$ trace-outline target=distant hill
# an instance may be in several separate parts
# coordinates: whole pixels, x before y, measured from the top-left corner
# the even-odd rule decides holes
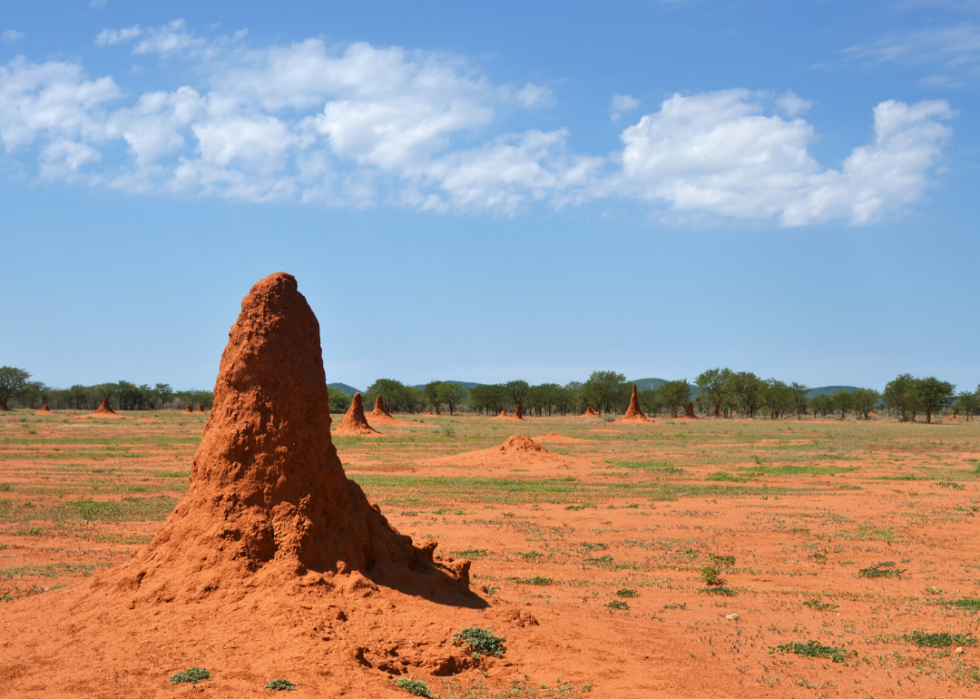
[[[482,384],[476,382],[472,382],[451,380],[447,380],[442,383],[457,383],[461,385],[467,389],[471,389]],[[422,391],[425,387],[425,384],[421,384],[419,385],[415,385],[414,387]]]
[[[332,389],[340,391],[349,396],[352,396],[356,393],[361,392],[360,390],[343,383],[328,383],[328,389]]]
[[[857,387],[849,386],[836,385],[834,386],[829,386],[814,388],[809,391],[807,395],[808,398],[812,398],[818,395],[828,395],[844,390],[851,392],[858,389]]]
[[[636,384],[638,391],[654,390],[667,381],[659,378],[645,378],[629,381],[627,383],[632,384]]]

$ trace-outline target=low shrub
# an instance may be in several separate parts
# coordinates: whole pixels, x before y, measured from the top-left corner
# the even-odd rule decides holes
[[[454,644],[462,646],[473,653],[474,657],[481,655],[502,656],[506,651],[504,637],[497,636],[492,633],[492,628],[489,626],[485,628],[467,627],[453,635]]]

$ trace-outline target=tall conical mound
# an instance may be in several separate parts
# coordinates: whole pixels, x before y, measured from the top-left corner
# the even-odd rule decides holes
[[[351,405],[341,422],[336,431],[337,436],[377,435],[379,433],[370,426],[366,419],[363,409],[361,394],[357,391],[352,398]]]
[[[403,421],[398,420],[390,415],[384,403],[381,395],[379,394],[376,399],[374,410],[366,416],[375,424],[394,425],[403,425],[408,424]]]
[[[633,383],[631,398],[627,410],[620,422],[648,422],[649,420],[642,412],[639,405],[636,385]]]
[[[398,534],[355,484],[346,477],[330,437],[330,420],[318,322],[291,274],[276,273],[258,282],[243,300],[241,313],[229,334],[214,392],[214,404],[193,462],[190,489],[148,546],[125,564],[93,579],[93,586],[112,585],[138,603],[216,597],[238,599],[256,587],[270,586],[287,594],[332,575],[357,570],[386,585],[420,586],[431,591],[450,581],[454,590],[467,583],[466,565],[455,567],[459,581],[432,562],[432,547],[416,548],[409,537]]]
[[[694,409],[693,402],[689,402],[686,408],[684,417],[688,419],[698,419]]]
[[[118,415],[111,408],[107,397],[102,399],[102,403],[98,406],[94,412],[94,414],[99,415]]]
[[[588,406],[586,411],[583,413],[582,417],[596,417],[600,414],[591,406]]]
[[[515,412],[513,419],[518,420],[523,420],[523,410],[521,404],[517,402]]]
[[[384,416],[391,417],[386,408],[381,395],[379,394],[376,399],[375,406],[374,410],[369,414],[372,416]]]

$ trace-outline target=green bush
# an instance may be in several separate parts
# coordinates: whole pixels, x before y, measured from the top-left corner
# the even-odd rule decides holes
[[[454,644],[462,646],[473,653],[474,657],[481,655],[503,656],[506,649],[504,645],[505,638],[494,635],[490,626],[485,628],[473,627],[464,628],[453,636]]]
[[[623,588],[617,591],[617,596],[624,597],[633,598],[638,597],[638,592],[634,589],[627,588]]]
[[[628,610],[629,606],[627,602],[618,600],[610,601],[607,606],[611,609],[616,610],[620,609],[624,610]]]
[[[814,640],[809,640],[805,644],[796,642],[781,645],[776,648],[777,651],[791,653],[808,657],[824,657],[829,658],[834,662],[844,662],[848,657],[857,655],[855,651],[851,651],[841,647],[837,647],[825,646]]]
[[[192,667],[182,672],[176,673],[170,677],[171,683],[175,685],[185,683],[197,684],[199,682],[212,679],[212,675],[207,669],[200,667]]]
[[[293,683],[285,679],[280,678],[270,681],[266,684],[265,688],[274,691],[295,691],[296,687]]]
[[[432,696],[431,692],[426,683],[422,681],[402,678],[395,681],[396,686],[407,691],[411,695],[431,698]]]
[[[976,639],[970,634],[951,634],[947,632],[941,633],[927,633],[916,630],[909,634],[904,635],[905,639],[921,647],[945,647],[953,645],[962,646],[976,646]]]
[[[724,583],[724,579],[722,578],[719,569],[713,566],[706,566],[701,568],[700,573],[703,580],[708,586],[720,586]]]

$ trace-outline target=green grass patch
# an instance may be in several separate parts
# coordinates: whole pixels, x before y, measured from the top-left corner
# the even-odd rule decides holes
[[[296,687],[294,683],[282,678],[268,681],[264,688],[274,691],[295,691]]]
[[[608,603],[607,607],[614,610],[629,610],[629,606],[627,602],[619,600],[613,600]]]
[[[407,678],[402,678],[394,681],[396,686],[414,696],[432,698],[433,696],[428,686],[424,681]]]
[[[8,482],[3,482],[1,483],[0,484],[0,492],[11,492],[12,488],[12,484]]]
[[[617,596],[628,598],[635,598],[639,596],[637,590],[629,588],[622,588],[616,592]]]
[[[491,626],[483,628],[477,627],[466,627],[452,636],[454,644],[461,646],[476,656],[483,655],[502,657],[506,651],[505,644],[506,638],[493,634]]]
[[[960,599],[951,600],[945,603],[949,606],[972,611],[980,611],[980,598],[958,598]]]
[[[533,576],[535,577],[518,577],[513,579],[514,583],[518,584],[542,586],[551,585],[553,581],[551,577]]]
[[[631,470],[637,470],[666,475],[680,475],[686,473],[684,469],[668,462],[660,461],[618,461],[608,460],[603,463],[616,467],[625,468]]]
[[[955,645],[960,646],[976,646],[976,640],[971,633],[963,634],[952,634],[947,632],[937,633],[927,633],[916,630],[909,634],[904,635],[905,639],[921,647],[932,647],[937,648]]]
[[[171,683],[175,685],[186,683],[196,684],[199,682],[212,679],[212,675],[207,669],[200,667],[193,667],[175,674],[170,677]]]
[[[488,552],[484,549],[467,549],[469,550],[457,551],[450,551],[452,556],[460,558],[471,559],[486,556]]]
[[[855,467],[825,466],[805,466],[783,465],[781,466],[765,466],[743,467],[740,470],[754,476],[807,476],[832,475],[854,471]]]
[[[871,566],[867,568],[859,569],[858,573],[860,577],[875,578],[890,578],[899,579],[906,570],[896,568],[894,562],[883,562]]]
[[[697,589],[699,593],[717,595],[721,596],[734,597],[737,593],[733,590],[725,586],[718,586],[714,587],[705,587]]]
[[[845,662],[848,657],[857,656],[856,652],[840,647],[825,646],[814,640],[810,640],[805,643],[794,642],[777,646],[776,651],[786,653],[791,653],[806,657],[822,657],[829,658],[834,662]]]
[[[164,471],[162,472],[158,472],[154,475],[159,478],[187,478],[191,476],[191,471]]]
[[[718,471],[720,472],[715,472],[708,475],[705,480],[721,482],[731,482],[744,483],[747,479],[730,473]]]
[[[124,498],[118,501],[94,501],[90,499],[67,502],[54,509],[54,519],[90,521],[161,521],[171,514],[177,503],[175,499],[163,496],[152,498]]]
[[[838,605],[828,603],[824,603],[817,599],[812,599],[803,602],[804,605],[816,611],[832,611],[838,609]]]

